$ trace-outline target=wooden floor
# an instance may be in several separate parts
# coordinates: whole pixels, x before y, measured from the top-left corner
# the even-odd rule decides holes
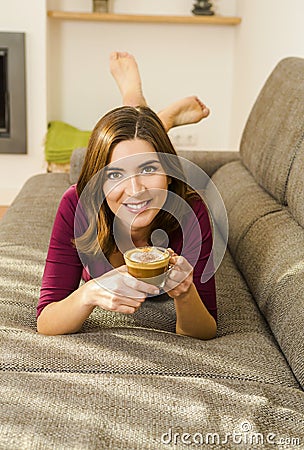
[[[8,206],[0,206],[0,221],[1,219],[4,215],[6,211],[8,208]]]

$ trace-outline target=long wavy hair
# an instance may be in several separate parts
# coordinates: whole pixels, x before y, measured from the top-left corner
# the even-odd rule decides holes
[[[146,141],[151,144],[157,153],[161,164],[165,172],[170,175],[171,181],[167,189],[186,201],[195,194],[187,185],[183,171],[178,158],[169,157],[169,155],[177,155],[160,119],[149,107],[135,107],[123,106],[115,109],[104,115],[97,123],[91,134],[83,166],[77,185],[77,193],[86,212],[88,222],[88,226],[84,233],[74,239],[79,252],[90,255],[97,255],[101,250],[107,258],[117,249],[112,231],[114,215],[108,205],[103,193],[102,187],[105,181],[103,168],[109,164],[113,150],[118,143],[128,140],[139,139]],[[170,201],[170,213],[161,209],[156,216],[151,224],[151,234],[156,229],[161,228],[169,235],[178,228],[179,224],[175,217],[174,211],[180,209],[180,203],[173,204],[175,196]],[[171,176],[172,173],[176,174],[176,178]],[[85,189],[89,182],[89,189]]]

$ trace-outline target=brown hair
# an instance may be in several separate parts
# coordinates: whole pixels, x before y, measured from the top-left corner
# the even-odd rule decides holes
[[[116,248],[116,246],[112,230],[114,215],[108,206],[101,187],[104,183],[103,168],[109,164],[113,150],[118,143],[126,140],[141,139],[150,143],[158,154],[159,159],[166,173],[170,172],[171,182],[167,188],[183,199],[189,198],[193,193],[188,187],[178,158],[166,157],[166,155],[177,155],[159,117],[149,107],[134,107],[124,106],[115,109],[104,115],[97,123],[91,135],[82,170],[77,185],[77,192],[85,209],[89,224],[87,230],[75,240],[78,250],[83,253],[97,255],[101,250],[108,258]],[[179,225],[170,202],[170,213],[161,209],[151,224],[151,234],[156,228],[161,228],[168,234],[177,229]],[[85,189],[90,182],[88,195]],[[171,176],[172,172],[176,174],[176,178]]]

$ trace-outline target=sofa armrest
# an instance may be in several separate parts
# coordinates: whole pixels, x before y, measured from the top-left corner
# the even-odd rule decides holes
[[[208,151],[178,150],[177,153],[180,156],[188,159],[201,168],[210,177],[222,166],[230,162],[239,160],[240,156],[238,151]]]
[[[84,160],[85,159],[86,149],[85,147],[81,147],[74,150],[71,156],[70,163],[70,170],[69,179],[71,184],[76,184],[80,175]]]

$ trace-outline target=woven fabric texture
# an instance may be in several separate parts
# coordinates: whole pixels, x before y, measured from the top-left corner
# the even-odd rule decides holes
[[[229,226],[229,238],[228,242],[229,248],[233,256],[235,256],[239,245],[250,228],[258,219],[266,215],[277,211],[281,211],[283,207],[260,186],[256,182],[251,174],[244,166],[241,161],[227,164],[218,170],[212,178],[212,181],[216,186],[223,200],[226,210]],[[215,212],[215,220],[223,222],[223,217],[224,211],[219,207]],[[209,202],[214,205],[214,199],[210,197]],[[207,188],[207,199],[209,192],[209,185]]]
[[[30,449],[65,450],[147,450],[200,448],[206,450],[211,448],[222,449],[275,448],[282,449],[303,448],[298,445],[274,445],[266,442],[273,438],[275,443],[287,437],[301,439],[303,435],[303,395],[298,389],[286,388],[270,384],[261,384],[253,381],[244,383],[239,380],[141,375],[48,373],[22,373],[12,372],[8,377],[6,373],[0,374],[0,395],[1,449],[10,450]],[[181,440],[183,433],[190,433],[188,445]],[[254,439],[252,447],[245,443],[246,435]],[[238,433],[238,439],[233,440],[232,433]],[[10,405],[4,400],[10,397]]]
[[[294,158],[303,139],[304,129],[303,119],[304,113],[304,60],[300,58],[286,58],[277,65],[263,87],[250,114],[242,136],[240,151],[242,161],[252,174],[258,183],[262,186],[282,204],[286,204],[286,188],[289,174]]]
[[[68,174],[56,173],[36,175],[29,179],[15,199],[1,222],[0,231],[0,247],[7,247],[8,244],[24,246],[30,249],[34,248],[44,252],[44,259],[46,256],[46,251],[48,247],[51,230],[60,199],[64,192],[69,186],[69,179]]]
[[[218,338],[207,342],[175,335],[174,330],[175,318],[173,304],[171,300],[149,301],[132,317],[96,310],[85,323],[81,332],[75,335],[50,337],[37,335],[35,325],[35,311],[47,245],[41,241],[48,240],[56,204],[67,184],[65,175],[48,174],[44,181],[52,191],[51,208],[43,201],[44,191],[42,177],[36,177],[29,181],[8,213],[7,220],[1,227],[1,306],[0,329],[1,355],[1,430],[0,447],[9,450],[22,448],[33,449],[121,449],[159,449],[163,438],[167,443],[172,433],[217,433],[216,438],[225,441],[225,434],[239,431],[244,421],[259,433],[280,433],[303,437],[303,398],[297,382],[228,250],[216,276],[219,312]],[[28,194],[34,187],[39,194],[33,214],[40,212],[41,223],[23,224],[23,238],[16,238],[16,230],[10,230],[8,226],[16,215],[24,217],[30,206],[27,202]],[[182,443],[175,445],[173,441],[167,448],[185,448]],[[234,448],[232,444],[218,445],[218,448]],[[13,245],[14,235],[19,244]],[[41,226],[43,221],[50,222],[45,226]]]
[[[85,323],[81,332],[74,335],[49,337],[36,334],[35,311],[50,233],[58,203],[69,182],[66,174],[47,174],[37,176],[28,181],[0,225],[0,281],[1,303],[0,328],[1,425],[0,448],[7,450],[25,448],[30,450],[47,449],[121,449],[159,449],[162,436],[168,440],[171,432],[212,432],[220,434],[223,441],[226,433],[237,432],[245,420],[259,433],[271,431],[304,438],[303,395],[298,383],[250,292],[229,251],[225,255],[216,277],[219,310],[218,337],[208,342],[175,335],[174,330],[175,316],[172,300],[149,300],[133,317],[96,310]],[[167,448],[185,448],[183,443],[176,445],[172,442]],[[217,448],[233,448],[233,442],[230,447],[223,444]]]
[[[304,351],[304,305],[303,301],[304,257],[304,230],[293,217],[288,206],[283,206],[256,183],[253,176],[243,165],[241,161],[228,164],[219,169],[212,178],[224,201],[226,207],[229,225],[229,248],[251,291],[288,361],[302,386],[304,388],[304,365],[302,356]],[[295,164],[290,183],[290,195],[291,207],[295,214],[301,216],[301,203],[295,198],[303,181],[303,176]],[[303,200],[303,192],[299,192],[299,198]],[[299,152],[297,160],[301,161]]]
[[[304,268],[303,264],[304,258],[304,230],[293,219],[287,210],[267,215],[253,225],[239,245],[236,257],[237,264],[243,268],[243,273],[254,296],[287,358],[300,383],[304,388],[304,365],[303,361],[304,343],[304,314],[303,291]]]
[[[8,371],[29,371],[100,372],[152,374],[195,376],[214,376],[263,381],[290,386],[298,386],[271,333],[260,314],[251,295],[228,252],[226,254],[216,278],[219,308],[219,327],[217,340],[204,342],[175,336],[175,312],[172,299],[148,300],[135,315],[124,315],[96,309],[83,326],[82,333],[72,336],[43,337],[36,334],[35,312],[43,269],[46,250],[38,250],[35,233],[26,235],[24,226],[24,242],[17,245],[3,245],[1,249],[1,267],[0,280],[2,307],[0,322],[3,347],[1,369]],[[55,174],[47,175],[52,180]],[[187,358],[187,365],[182,364]],[[15,213],[11,210],[10,215]]]
[[[298,152],[295,156],[290,172],[287,187],[287,199],[288,207],[291,213],[297,222],[304,228],[304,139],[299,146]]]

